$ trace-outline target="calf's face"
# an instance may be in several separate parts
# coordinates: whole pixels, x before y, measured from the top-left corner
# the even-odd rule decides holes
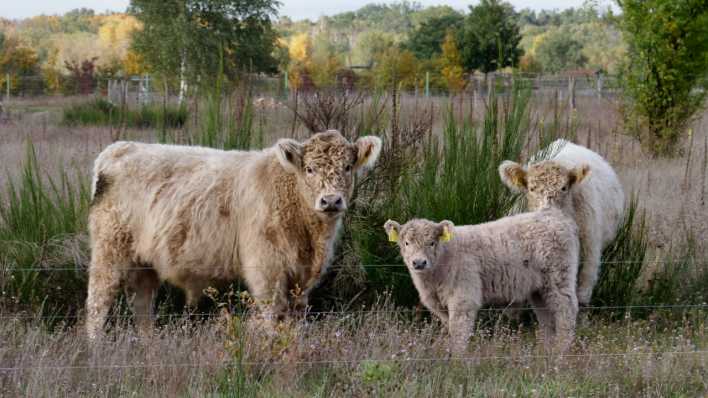
[[[281,139],[277,144],[277,156],[282,166],[288,171],[296,175],[298,191],[307,204],[323,218],[332,218],[342,215],[347,208],[353,189],[354,174],[373,167],[381,151],[381,141],[378,137],[372,136],[361,137],[353,145],[336,130],[331,130],[326,132],[318,133],[302,143],[289,139]]]
[[[525,193],[528,203],[528,209],[532,211],[551,207],[564,209],[572,206],[571,190],[585,179],[590,173],[589,165],[582,165],[569,169],[553,161],[544,161],[533,164],[526,168],[514,162],[506,161],[501,164],[499,171],[503,182],[514,191]]]
[[[410,272],[424,272],[434,268],[437,263],[437,261],[441,246],[452,239],[452,231],[454,226],[452,222],[446,220],[438,223],[422,219],[416,219],[408,222],[401,227],[399,223],[390,219],[385,223],[384,228],[388,235],[389,241],[398,243],[401,255]]]

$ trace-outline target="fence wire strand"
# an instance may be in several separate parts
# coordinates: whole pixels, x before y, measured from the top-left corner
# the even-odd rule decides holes
[[[39,267],[35,268],[29,267],[0,267],[0,272],[54,272],[65,271],[88,272],[89,267]],[[654,264],[663,264],[667,265],[672,264],[689,263],[697,265],[708,265],[708,262],[688,260],[646,260],[642,261],[602,261],[601,265],[643,264],[649,265]],[[406,264],[360,264],[358,265],[331,265],[326,268],[328,271],[355,268],[406,268]],[[120,271],[156,270],[154,267],[144,266],[142,267],[133,267],[121,268]],[[248,267],[242,266],[238,269],[255,268],[261,268],[257,266],[252,266]],[[578,264],[583,265],[582,261]]]
[[[708,309],[708,303],[701,304],[658,304],[615,306],[588,306],[580,307],[579,311],[649,310],[672,310],[670,311]],[[298,315],[295,319],[316,316],[353,315],[386,314],[403,314],[432,313],[426,308],[402,308],[404,309],[374,310],[309,311]],[[215,317],[222,316],[217,312],[184,312],[180,313],[157,314],[152,316],[136,314],[114,314],[106,317],[110,319],[125,319],[147,317],[158,319],[177,319],[189,317]],[[38,319],[60,320],[65,319],[83,319],[84,315],[34,315],[21,313],[13,315],[0,314],[0,319],[15,319],[19,320]],[[479,312],[504,312],[509,310],[522,311],[538,309],[539,310],[548,309],[544,307],[532,307],[528,306],[518,307],[492,307],[479,309]],[[230,316],[243,316],[252,312],[247,310],[229,313]]]
[[[560,359],[600,358],[650,356],[660,356],[673,355],[678,356],[701,355],[708,355],[708,351],[702,350],[694,351],[665,351],[643,352],[608,353],[569,354],[547,355],[514,355],[456,356],[413,358],[366,358],[331,360],[294,361],[243,361],[240,365],[251,366],[282,366],[305,365],[350,365],[368,362],[379,363],[409,363],[424,362],[428,363],[439,362],[448,363],[463,362],[467,363],[485,361]],[[103,365],[68,365],[34,366],[0,367],[0,372],[10,373],[19,371],[36,370],[55,370],[128,369],[165,368],[205,368],[211,366],[211,364],[198,363],[194,364],[177,364],[157,363],[155,364],[125,364]]]

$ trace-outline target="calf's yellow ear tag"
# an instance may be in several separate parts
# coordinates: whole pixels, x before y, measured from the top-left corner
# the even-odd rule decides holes
[[[398,242],[399,239],[397,230],[394,228],[392,228],[389,233],[388,235],[390,243],[391,242]]]
[[[441,241],[443,242],[447,242],[451,240],[453,236],[451,231],[450,231],[448,227],[444,227],[443,230],[443,232],[440,238]]]

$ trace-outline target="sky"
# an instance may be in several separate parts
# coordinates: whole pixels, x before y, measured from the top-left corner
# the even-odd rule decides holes
[[[23,18],[43,14],[62,14],[72,9],[84,7],[93,9],[98,12],[111,11],[125,11],[130,0],[31,0],[27,1],[9,0],[0,0],[0,17],[15,19]],[[395,1],[387,0],[280,0],[282,4],[280,11],[280,15],[288,16],[295,20],[305,18],[316,19],[320,16],[355,10],[369,3],[390,3]],[[545,9],[562,9],[581,6],[585,0],[508,0],[516,9],[529,8],[538,10]],[[417,0],[424,6],[445,4],[461,10],[466,10],[468,5],[479,3],[475,0]],[[603,7],[609,4],[609,0],[600,0]]]

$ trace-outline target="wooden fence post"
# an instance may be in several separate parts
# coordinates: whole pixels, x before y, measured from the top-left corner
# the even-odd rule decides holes
[[[576,82],[575,77],[571,76],[569,79],[568,91],[569,93],[569,104],[570,110],[575,110],[576,108],[575,92],[575,88]]]
[[[490,104],[492,99],[495,81],[495,72],[488,72],[487,75],[487,103]]]
[[[603,90],[604,80],[604,74],[600,72],[597,75],[596,87],[597,91],[597,95],[598,99],[602,99],[603,95],[602,90]]]

